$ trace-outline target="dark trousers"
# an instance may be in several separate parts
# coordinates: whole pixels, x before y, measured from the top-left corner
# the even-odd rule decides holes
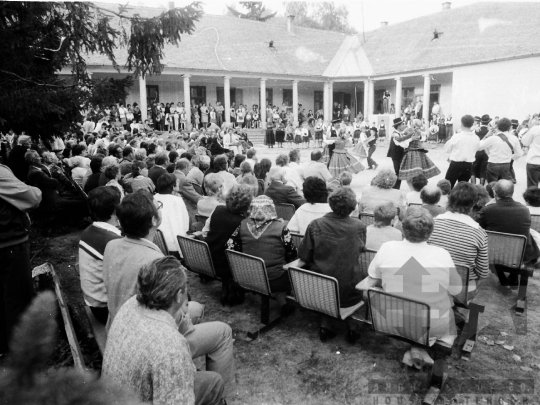
[[[540,182],[540,165],[531,164],[527,163],[526,167],[527,179],[527,187],[537,187]]]
[[[399,190],[401,185],[401,180],[399,180],[399,173],[402,159],[392,159],[393,164],[395,173],[398,178],[393,188]]]
[[[327,159],[329,159],[327,163],[327,167],[329,166],[330,162],[331,159],[333,154],[333,150],[335,149],[335,144],[332,144],[328,145],[329,158]]]
[[[98,321],[104,325],[106,325],[108,318],[109,313],[108,308],[109,307],[91,307],[92,306],[89,307],[92,313]]]
[[[446,180],[450,181],[452,189],[456,183],[461,181],[468,182],[471,176],[472,162],[461,162],[451,161],[445,177]]]
[[[512,180],[511,173],[510,171],[511,167],[510,162],[508,163],[488,163],[486,173],[486,179],[487,183],[488,183],[502,179]]]
[[[0,353],[6,353],[8,350],[8,345],[13,329],[16,325],[20,317],[30,303],[34,296],[29,254],[29,242],[24,242],[20,244],[0,249],[0,327]]]
[[[376,145],[371,145],[369,148],[368,152],[367,161],[368,165],[370,168],[375,165],[377,164],[372,158],[372,156],[376,149]]]
[[[495,265],[496,272],[500,282],[501,286],[519,286],[519,281],[518,270],[508,268],[504,266],[499,265]],[[510,273],[509,276],[506,276],[505,272]]]

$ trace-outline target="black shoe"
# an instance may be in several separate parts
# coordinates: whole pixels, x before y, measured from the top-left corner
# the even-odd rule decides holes
[[[319,337],[321,342],[325,342],[328,340],[333,339],[336,335],[336,333],[330,330],[323,327],[321,327],[319,331]]]
[[[230,297],[229,299],[230,293],[230,288],[228,283],[227,282],[223,282],[222,284],[222,288],[220,300],[223,306],[230,305]]]
[[[286,303],[281,309],[281,317],[286,317],[290,315],[294,312],[296,308],[293,304],[290,303]]]
[[[353,330],[349,330],[347,335],[347,339],[350,344],[353,344],[357,342],[360,338],[360,333],[357,331]]]

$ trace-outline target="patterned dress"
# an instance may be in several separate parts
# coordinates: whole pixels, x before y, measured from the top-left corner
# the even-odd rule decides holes
[[[335,148],[333,152],[332,156],[330,160],[328,169],[332,176],[337,177],[344,171],[348,171],[352,173],[358,173],[364,170],[365,168],[361,163],[345,150],[346,140],[340,139],[335,140]]]
[[[399,173],[399,180],[412,180],[412,178],[420,174],[424,174],[428,179],[441,173],[435,164],[426,155],[427,151],[422,148],[422,142],[419,140],[415,140],[410,142],[409,146],[406,150],[401,165]]]

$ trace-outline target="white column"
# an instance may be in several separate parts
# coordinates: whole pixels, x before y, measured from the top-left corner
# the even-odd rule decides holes
[[[324,81],[323,86],[323,110],[324,120],[327,120],[330,115],[329,110],[330,112],[329,103],[329,83]]]
[[[298,115],[298,83],[297,79],[292,81],[293,105],[293,125],[294,127],[298,126],[299,122]]]
[[[260,80],[260,110],[261,128],[266,129],[266,82],[264,78]]]
[[[230,81],[231,77],[229,76],[225,76],[224,79],[224,112],[225,116],[224,118],[224,122],[229,123],[230,123],[230,109],[231,105],[230,94]]]
[[[426,124],[429,128],[429,117],[430,93],[431,77],[429,74],[425,74],[424,77],[423,101],[423,109],[422,116],[424,120],[425,118]]]
[[[183,75],[184,87],[184,104],[186,111],[186,126],[188,130],[192,129],[191,118],[191,110],[190,89],[190,77],[192,77],[188,74],[184,74],[186,75]]]
[[[328,119],[330,123],[333,119],[333,106],[334,108],[333,99],[333,82],[331,81],[328,82],[329,92],[329,108],[330,106],[329,114],[329,118]]]
[[[401,112],[402,92],[402,80],[400,77],[396,77],[398,78],[395,78],[396,83],[395,100],[394,107],[395,105],[396,118],[401,116]]]
[[[364,120],[366,119],[369,113],[369,80],[365,80],[363,81],[364,87],[364,101],[363,110]]]
[[[370,80],[369,85],[369,114],[370,116],[374,114],[374,113],[375,99],[374,101],[375,93],[374,86],[375,82],[374,80]]]
[[[140,99],[139,106],[141,113],[141,118],[143,122],[147,119],[147,101],[146,82],[145,78],[141,75],[139,77],[139,95]]]

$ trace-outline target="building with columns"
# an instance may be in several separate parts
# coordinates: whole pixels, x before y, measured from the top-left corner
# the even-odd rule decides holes
[[[521,119],[528,113],[538,112],[540,105],[540,41],[540,26],[532,16],[540,16],[540,3],[479,3],[454,9],[446,2],[439,13],[396,24],[382,23],[379,29],[363,34],[349,35],[294,26],[294,19],[259,22],[226,16],[204,15],[197,24],[193,35],[184,35],[179,46],[167,45],[164,51],[164,69],[161,75],[142,78],[130,89],[126,103],[138,102],[144,114],[149,101],[196,103],[223,103],[227,121],[231,103],[264,106],[268,104],[292,108],[294,119],[298,123],[298,105],[307,112],[323,108],[325,117],[331,116],[333,106],[349,106],[354,117],[359,111],[377,125],[382,119],[389,125],[393,115],[382,114],[383,92],[387,90],[397,111],[418,100],[423,100],[423,117],[427,117],[435,100],[440,104],[442,115],[453,117],[456,125],[463,114],[502,116]],[[117,72],[105,55],[89,55],[87,59],[88,70],[95,77],[122,77],[129,73],[124,69]],[[158,16],[164,9],[128,7],[131,12],[146,16]],[[125,57],[125,50],[117,50],[119,62]],[[265,122],[265,108],[261,108],[262,122]],[[105,8],[112,7],[109,3],[99,5]]]

